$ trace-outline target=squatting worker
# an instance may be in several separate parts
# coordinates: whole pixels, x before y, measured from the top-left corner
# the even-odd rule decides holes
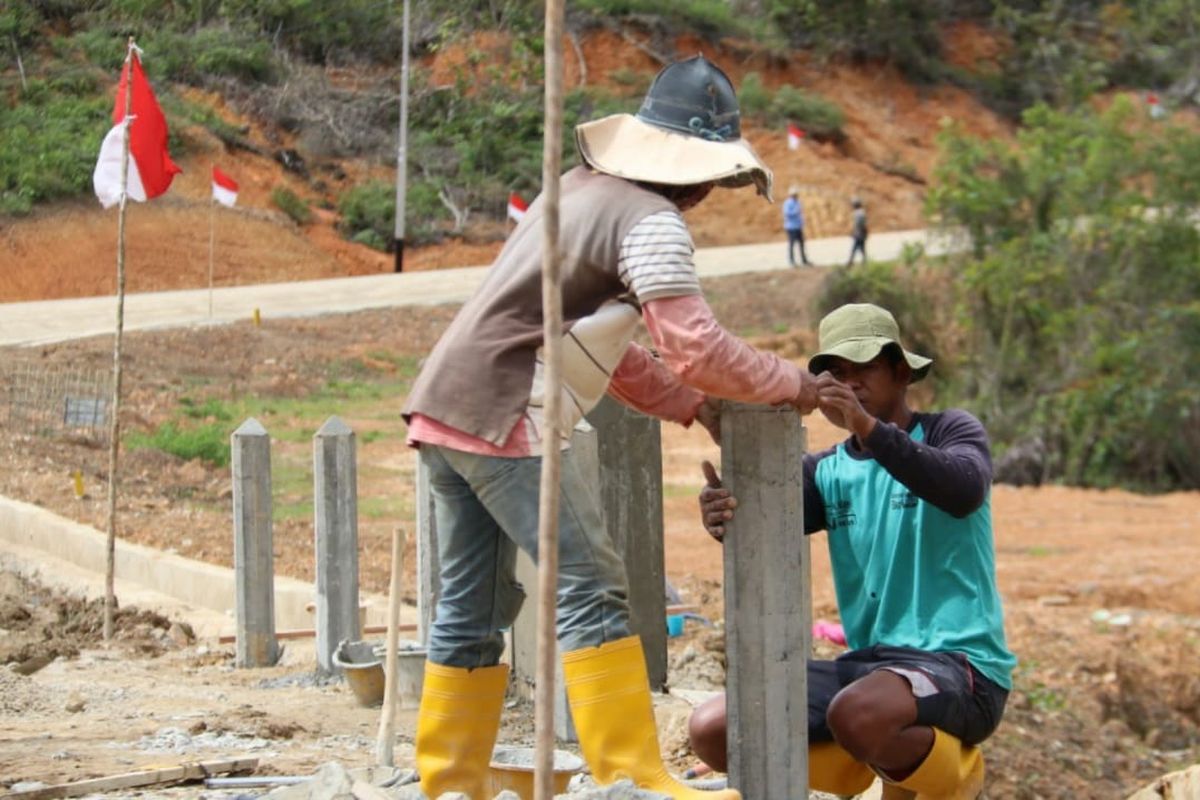
[[[818,375],[819,408],[834,425],[852,434],[842,444],[804,457],[804,533],[826,530],[836,596],[850,650],[833,661],[809,661],[808,682],[810,787],[837,795],[855,795],[867,789],[876,773],[885,783],[884,797],[975,798],[983,786],[984,764],[978,745],[996,729],[1005,705],[1016,660],[1006,646],[1001,603],[996,583],[990,502],[991,464],[987,434],[978,419],[961,409],[917,414],[907,404],[908,385],[926,376],[932,361],[903,349],[894,316],[878,306],[852,303],[829,313],[819,325],[819,352],[810,359],[810,370]],[[696,709],[690,725],[693,749],[708,764],[724,769],[726,732],[724,696]],[[737,504],[706,462],[708,484],[699,497],[705,528],[719,539]]]
[[[816,408],[815,379],[789,362],[753,349],[718,326],[702,295],[693,263],[693,243],[680,213],[702,201],[715,186],[754,186],[769,200],[772,175],[740,135],[739,110],[732,85],[721,69],[700,56],[665,67],[655,79],[637,115],[619,114],[577,126],[576,143],[584,164],[564,174],[560,186],[564,346],[563,431],[569,432],[606,392],[641,412],[687,425],[696,420],[713,432],[718,421],[708,395],[759,403],[791,403],[804,414]],[[416,740],[416,760],[426,796],[455,790],[482,799],[508,674],[500,661],[503,629],[513,623],[525,594],[513,575],[517,547],[536,556],[543,397],[541,277],[543,205],[539,197],[517,226],[479,289],[464,306],[427,359],[404,410],[410,437],[430,478],[438,533],[441,590],[432,628]],[[563,440],[557,626],[567,690],[583,754],[600,785],[625,778],[674,798],[738,798],[737,791],[698,792],[669,777],[660,755],[640,639],[631,635],[626,574],[601,520],[594,487],[587,485]],[[662,361],[630,341],[640,320],[644,321]]]

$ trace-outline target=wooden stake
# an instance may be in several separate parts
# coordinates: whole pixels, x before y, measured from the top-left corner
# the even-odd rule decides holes
[[[399,633],[400,598],[403,551],[405,535],[402,529],[397,527],[393,530],[391,572],[389,590],[388,623],[385,657],[385,689],[376,749],[376,763],[381,766],[394,766],[393,750],[395,737],[394,721],[397,688],[396,683],[397,656]]]
[[[542,469],[540,485],[538,547],[538,618],[535,725],[536,744],[534,800],[553,800],[553,785],[555,670],[557,660],[556,623],[556,593],[558,574],[558,525],[562,432],[561,411],[562,301],[559,238],[559,185],[562,142],[563,87],[563,0],[547,0],[545,14],[545,82],[543,172],[543,265],[542,288],[545,383]]]
[[[114,579],[115,565],[116,515],[120,424],[119,420],[122,379],[122,341],[124,314],[125,270],[125,234],[129,168],[132,94],[132,60],[135,40],[130,36],[127,47],[122,162],[122,191],[119,208],[117,255],[117,304],[113,359],[113,383],[111,409],[108,475],[108,505],[105,588],[105,604],[103,622],[103,637],[106,642],[112,640],[115,606]]]

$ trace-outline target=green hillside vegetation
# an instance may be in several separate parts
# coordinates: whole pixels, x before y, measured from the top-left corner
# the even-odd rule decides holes
[[[1013,144],[981,142],[949,126],[927,197],[932,220],[968,232],[973,246],[962,256],[933,260],[914,252],[901,263],[838,271],[828,284],[824,303],[873,298],[896,310],[918,346],[938,356],[938,404],[960,403],[983,416],[1000,453],[1033,452],[1029,479],[1162,490],[1200,485],[1200,396],[1190,382],[1200,370],[1200,246],[1195,225],[1200,191],[1200,138],[1168,115],[1200,104],[1200,25],[1196,0],[1114,3],[1079,0],[677,0],[571,0],[567,29],[580,35],[597,28],[635,28],[661,58],[672,58],[675,36],[688,32],[713,40],[728,38],[780,60],[797,50],[832,60],[893,65],[915,82],[959,84],[1021,124]],[[256,149],[245,133],[180,91],[189,85],[220,93],[231,108],[295,139],[296,153],[275,155],[327,198],[342,159],[387,166],[394,159],[401,10],[399,0],[265,0],[8,0],[0,10],[0,216],[89,193],[95,154],[109,123],[112,89],[129,35],[136,35],[171,126],[173,153],[186,155],[198,125],[232,148]],[[451,86],[435,85],[419,66],[412,75],[407,233],[414,244],[463,234],[476,219],[502,219],[509,190],[535,195],[541,175],[542,4],[533,0],[413,0],[413,56],[469,42],[475,32],[502,30],[510,34],[512,58],[502,66],[468,49],[467,64]],[[765,126],[797,120],[816,137],[835,142],[847,135],[838,102],[791,86],[772,92],[752,73],[741,86],[747,117]],[[390,184],[365,182],[336,190],[343,236],[382,250],[390,245],[395,200]],[[574,89],[566,99],[565,125],[635,106],[648,77],[624,71],[612,77],[621,90]],[[999,53],[967,69],[944,46],[946,25],[966,21],[991,38]],[[1096,103],[1096,93],[1117,88],[1155,91],[1169,118],[1152,121],[1128,102]],[[273,201],[300,223],[310,214],[305,200],[278,191]],[[564,165],[576,158],[566,135]]]

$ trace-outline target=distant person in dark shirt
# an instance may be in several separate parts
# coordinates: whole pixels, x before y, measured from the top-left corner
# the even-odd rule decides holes
[[[783,226],[788,239],[788,262],[790,267],[796,267],[795,249],[798,244],[802,264],[806,266],[810,265],[805,249],[804,222],[803,210],[798,196],[799,188],[793,185],[789,188],[787,199],[782,203]]]
[[[885,784],[884,797],[975,798],[983,788],[984,764],[978,745],[996,729],[1005,705],[1016,660],[1007,648],[995,571],[990,503],[991,465],[987,436],[979,420],[963,410],[923,413],[911,411],[906,397],[909,384],[926,376],[932,361],[903,349],[894,316],[878,306],[854,303],[831,312],[819,325],[819,352],[810,359],[810,371],[818,374],[818,407],[833,424],[852,434],[842,444],[804,457],[804,534],[826,530],[838,607],[850,649],[835,660],[808,662],[809,771],[811,788],[843,796],[862,793],[878,774]],[[723,695],[696,709],[690,727],[693,750],[707,763],[722,771],[726,764],[725,704]],[[703,521],[709,533],[720,540],[737,504],[706,461],[707,485],[699,496]]]
[[[866,264],[867,258],[865,248],[868,232],[867,214],[860,199],[856,198],[852,200],[852,247],[847,265],[852,265],[856,253],[861,254],[862,263]]]

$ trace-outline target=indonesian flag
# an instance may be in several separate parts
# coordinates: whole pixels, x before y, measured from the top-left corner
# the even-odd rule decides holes
[[[528,206],[526,202],[515,192],[510,192],[507,208],[507,216],[516,222],[520,222],[527,210]]]
[[[238,191],[238,184],[231,178],[214,165],[212,169],[212,196],[215,201],[227,207],[233,207],[236,202]]]
[[[129,198],[142,202],[165,193],[180,168],[171,160],[168,150],[168,131],[165,119],[143,71],[136,49],[131,49],[119,83],[112,117],[114,126],[104,138],[93,177],[94,189],[103,207],[108,208],[120,202],[122,194],[121,166],[124,134],[128,127],[130,154],[126,189]],[[126,88],[132,79],[131,112],[127,120],[125,114]]]
[[[789,150],[798,150],[805,136],[805,132],[793,123],[789,123],[787,129],[787,141]]]

